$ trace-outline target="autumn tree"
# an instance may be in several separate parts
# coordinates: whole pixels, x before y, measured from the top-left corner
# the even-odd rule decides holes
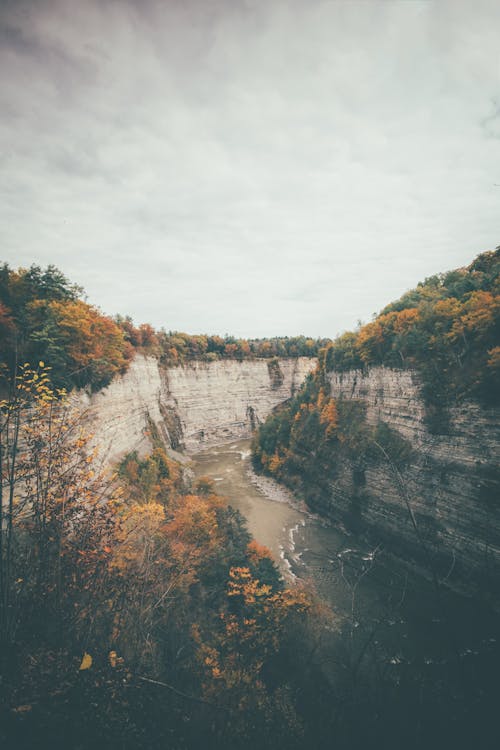
[[[498,250],[481,254],[469,267],[430,277],[395,302],[387,306],[373,321],[362,326],[355,332],[345,333],[326,347],[322,360],[323,371],[357,369],[378,365],[393,367],[410,367],[419,371],[423,381],[422,393],[428,408],[428,424],[433,429],[445,429],[447,421],[445,417],[446,405],[451,398],[471,397],[492,401],[496,400],[500,391],[497,376],[488,364],[489,352],[498,344],[500,333],[500,291],[499,272],[500,254]]]
[[[118,521],[115,510],[118,499],[111,480],[97,470],[82,417],[62,390],[54,390],[50,384],[48,370],[41,361],[36,370],[24,365],[15,379],[10,397],[0,403],[1,534],[0,539],[0,633],[3,671],[17,688],[7,695],[0,690],[0,703],[16,699],[17,692],[38,696],[43,682],[29,683],[32,673],[29,664],[45,663],[45,681],[58,672],[68,674],[86,650],[97,649],[107,626],[109,608],[96,604],[103,601],[108,583],[109,559]]]
[[[25,362],[34,367],[39,360],[46,361],[51,368],[51,380],[55,386],[69,388],[90,385],[94,390],[107,385],[114,376],[125,371],[133,354],[132,344],[125,339],[124,331],[113,321],[98,310],[81,299],[82,290],[68,281],[60,271],[51,265],[44,271],[36,266],[15,271],[4,265],[0,270],[0,360],[6,367],[11,377],[15,376],[18,365]]]
[[[269,735],[282,740],[284,736],[297,739],[303,730],[290,689],[278,667],[278,655],[286,640],[287,627],[291,619],[305,617],[312,605],[311,600],[302,588],[283,589],[261,582],[248,567],[231,567],[227,578],[226,599],[216,621],[209,630],[198,624],[193,625],[193,634],[198,646],[197,654],[201,670],[203,695],[207,701],[224,708],[223,722],[218,726],[219,741],[226,742],[229,726],[233,742],[258,742],[268,745]],[[250,554],[261,557],[262,551],[255,547]]]

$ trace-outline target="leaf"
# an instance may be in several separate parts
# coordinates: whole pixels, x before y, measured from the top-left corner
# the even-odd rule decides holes
[[[81,671],[89,669],[92,665],[92,659],[91,655],[85,652],[83,656],[82,661],[79,668],[79,671]]]
[[[15,713],[24,713],[28,712],[32,710],[32,706],[29,704],[25,704],[14,708],[11,710]]]

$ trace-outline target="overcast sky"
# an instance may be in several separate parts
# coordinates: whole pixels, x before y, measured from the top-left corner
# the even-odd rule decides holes
[[[86,289],[89,300],[108,313],[130,314],[137,321],[179,330],[253,336],[304,334],[330,336],[353,327],[430,274],[469,263],[477,253],[500,245],[500,119],[500,3],[464,0],[329,2],[318,0],[128,0],[73,0],[47,1],[0,0],[0,258],[14,266],[53,263]]]

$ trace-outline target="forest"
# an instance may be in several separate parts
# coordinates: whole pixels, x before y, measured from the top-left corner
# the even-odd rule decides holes
[[[113,475],[98,470],[83,420],[64,390],[51,387],[50,368],[41,361],[36,369],[22,365],[9,398],[0,402],[0,429],[2,465],[0,587],[0,702],[3,718],[0,729],[3,747],[31,748],[34,736],[38,747],[63,748],[112,747],[120,748],[281,746],[298,747],[321,705],[312,701],[324,679],[312,655],[318,640],[313,630],[324,615],[313,593],[303,586],[286,587],[268,550],[251,539],[241,515],[215,493],[210,479],[200,479],[193,487],[180,464],[168,457],[152,425],[153,453],[140,459],[135,452],[124,457]]]
[[[316,356],[329,340],[308,338],[303,336],[245,340],[229,336],[194,335],[176,332],[156,331],[147,323],[135,326],[130,317],[124,316],[109,317],[87,302],[82,288],[70,282],[61,271],[51,265],[44,269],[34,265],[27,269],[12,270],[6,263],[0,267],[0,367],[4,368],[8,378],[12,378],[18,365],[27,363],[36,366],[40,360],[47,360],[51,367],[51,380],[54,386],[68,389],[88,387],[94,390],[106,387],[115,375],[124,373],[135,353],[140,352],[156,356],[166,366],[181,365],[193,360],[212,361],[223,359],[243,360],[257,358]]]
[[[387,614],[370,630],[353,618],[344,621],[320,597],[311,581],[285,580],[268,550],[251,538],[243,516],[231,507],[231,498],[220,497],[211,478],[193,479],[185,464],[171,458],[152,421],[146,427],[153,450],[146,456],[131,451],[111,470],[102,464],[72,393],[75,388],[100,389],[125,370],[136,352],[151,353],[170,366],[196,360],[319,355],[318,367],[299,391],[258,427],[253,444],[254,468],[279,479],[316,507],[328,475],[345,456],[354,461],[380,461],[385,453],[399,471],[412,459],[412,446],[386,424],[368,425],[362,403],[331,399],[327,380],[329,370],[378,365],[419,370],[432,422],[438,413],[430,393],[441,380],[455,400],[474,396],[492,404],[498,375],[498,252],[482,254],[467,268],[429,279],[388,307],[369,324],[332,342],[301,337],[246,340],[155,331],[150,325],[135,326],[129,318],[109,318],[83,299],[83,292],[54,267],[12,270],[4,264],[0,274],[0,322],[2,381],[0,408],[0,683],[0,743],[10,749],[51,748],[131,748],[222,749],[330,747],[352,750],[372,744],[383,748],[469,746],[481,725],[487,735],[491,707],[473,684],[433,680],[409,662],[392,671],[382,641],[393,623]],[[366,570],[349,571],[361,580]],[[426,359],[426,347],[437,355]]]
[[[328,493],[328,484],[338,465],[346,459],[362,467],[367,461],[383,464],[389,454],[395,468],[401,470],[412,459],[412,446],[385,423],[367,424],[364,405],[361,401],[336,399],[330,396],[328,373],[332,371],[361,370],[374,366],[416,370],[421,379],[421,393],[425,403],[427,428],[433,433],[446,433],[450,407],[466,399],[476,399],[488,405],[497,404],[500,392],[500,250],[480,254],[468,267],[430,277],[387,307],[369,323],[352,332],[344,333],[320,351],[318,367],[294,398],[277,409],[258,429],[253,442],[253,463],[257,471],[262,471],[300,492],[313,507],[317,507]]]
[[[170,365],[201,359],[306,356],[317,353],[320,343],[304,337],[248,341],[239,339],[157,332],[147,324],[136,327],[129,318],[109,318],[85,300],[83,291],[54,267],[11,270],[5,263],[0,270],[0,357],[1,361],[0,442],[0,697],[0,740],[5,747],[32,748],[35,736],[38,747],[85,748],[225,747],[276,746],[284,739],[289,747],[298,747],[314,723],[321,704],[311,698],[324,679],[316,660],[308,658],[318,645],[318,623],[326,616],[313,591],[301,586],[287,587],[268,550],[251,539],[242,516],[216,494],[211,480],[203,479],[194,484],[184,466],[169,457],[151,422],[152,453],[148,456],[126,455],[114,472],[103,466],[71,393],[76,388],[100,389],[126,370],[136,352],[151,354]],[[304,640],[311,643],[289,669],[290,656]]]
[[[370,323],[363,325],[355,332],[346,332],[326,346],[322,366],[326,372],[333,369],[339,371],[380,365],[396,368],[414,368],[422,375],[423,393],[428,405],[430,422],[433,411],[437,412],[435,419],[437,427],[446,404],[466,398],[476,398],[486,403],[498,403],[500,374],[500,278],[500,249],[479,254],[469,266],[429,277],[415,288],[384,308]]]

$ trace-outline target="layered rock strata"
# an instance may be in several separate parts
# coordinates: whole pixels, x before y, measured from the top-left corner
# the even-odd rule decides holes
[[[329,493],[319,498],[322,512],[368,534],[373,540],[426,564],[427,551],[440,578],[456,584],[481,580],[481,585],[492,590],[500,583],[500,480],[499,461],[500,425],[498,409],[486,409],[475,403],[464,403],[450,410],[450,424],[445,435],[430,434],[425,423],[425,405],[420,395],[420,382],[417,373],[378,367],[366,371],[332,372],[328,374],[332,396],[337,399],[356,399],[366,404],[366,420],[372,424],[382,421],[398,432],[411,446],[411,455],[406,465],[397,469],[387,456],[381,455],[379,460],[360,462],[344,460],[328,481]],[[418,528],[418,534],[411,519],[410,509]]]
[[[184,366],[163,368],[155,358],[137,355],[125,375],[115,378],[109,386],[96,394],[79,394],[80,406],[86,411],[89,427],[94,436],[94,441],[104,461],[113,461],[135,449],[140,455],[152,449],[151,430],[155,428],[168,447],[191,453],[203,448],[236,439],[250,436],[255,426],[266,418],[273,408],[293,395],[316,364],[316,360],[308,358],[269,360],[194,362]]]

